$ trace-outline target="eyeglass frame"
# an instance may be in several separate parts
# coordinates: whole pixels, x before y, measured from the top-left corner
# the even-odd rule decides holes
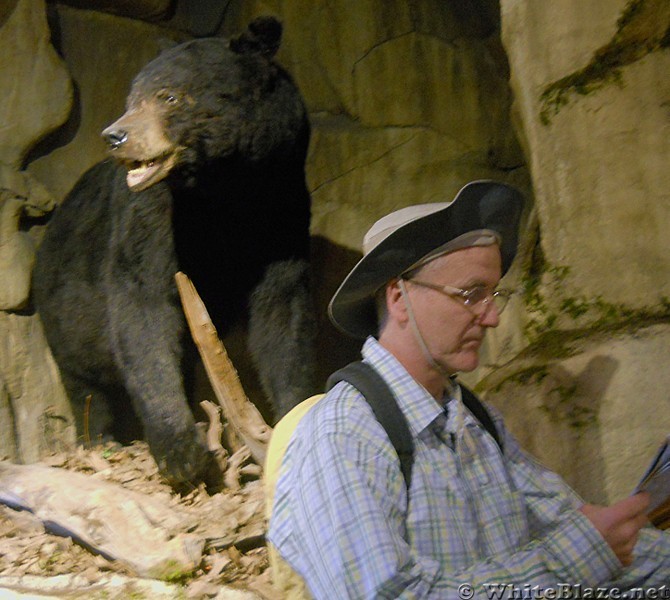
[[[403,280],[425,288],[434,290],[452,299],[458,298],[463,300],[462,305],[476,316],[482,316],[489,310],[489,306],[494,305],[498,315],[502,314],[513,292],[505,289],[491,291],[485,286],[474,286],[469,289],[465,289],[447,285],[442,285],[425,282],[409,277],[402,277]],[[482,299],[475,302],[470,301],[470,297],[476,289],[483,289],[487,290],[487,294]],[[504,303],[501,309],[494,302],[495,298],[499,298],[504,299]],[[476,308],[479,306],[483,307],[480,309]]]

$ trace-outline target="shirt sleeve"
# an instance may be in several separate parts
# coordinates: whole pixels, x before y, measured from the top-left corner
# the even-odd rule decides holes
[[[287,562],[302,576],[316,599],[343,598],[484,598],[512,596],[513,586],[549,588],[567,582],[594,586],[620,575],[619,561],[587,518],[576,509],[582,502],[559,477],[543,469],[512,446],[515,476],[523,493],[527,494],[534,531],[530,542],[509,554],[485,557],[459,572],[446,572],[436,560],[416,555],[408,542],[404,519],[407,503],[405,485],[392,447],[382,440],[361,435],[359,431],[330,431],[321,434],[321,428],[311,426],[299,429],[285,460],[277,487],[269,537]]]
[[[582,506],[584,501],[560,476],[544,467],[522,449],[514,437],[505,429],[501,418],[496,413],[496,425],[505,432],[505,453],[509,469],[516,485],[522,492],[528,509],[531,537],[540,537],[557,522],[561,522],[561,515]],[[617,568],[607,581],[598,581],[598,585],[619,591],[629,591],[641,587],[659,587],[667,584],[670,577],[670,531],[661,531],[650,526],[642,530],[634,552],[635,558],[634,563],[625,569],[620,567],[617,559],[615,558]],[[596,530],[587,519],[586,527]],[[575,576],[565,578],[565,582],[573,580]],[[607,544],[602,540],[602,545]]]

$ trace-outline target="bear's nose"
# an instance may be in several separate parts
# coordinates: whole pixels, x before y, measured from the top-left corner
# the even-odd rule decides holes
[[[110,147],[114,149],[118,148],[126,142],[128,138],[128,132],[122,129],[110,128],[106,128],[102,133],[103,139],[107,142]]]

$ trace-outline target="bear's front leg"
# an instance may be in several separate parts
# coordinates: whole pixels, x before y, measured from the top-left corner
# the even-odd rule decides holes
[[[114,358],[135,410],[142,423],[145,438],[162,474],[174,485],[186,481],[196,481],[207,467],[210,456],[205,446],[204,436],[197,430],[185,393],[182,371],[182,351],[181,340],[184,329],[183,317],[177,306],[163,297],[154,297],[146,292],[139,298],[135,289],[121,288],[109,298],[109,317]]]
[[[183,372],[183,346],[185,322],[174,280],[177,265],[172,236],[172,198],[168,187],[159,184],[144,192],[134,193],[128,191],[125,184],[125,172],[119,169],[110,203],[111,231],[104,265],[102,286],[110,348],[119,379],[126,391],[141,422],[146,440],[162,474],[173,484],[197,480],[207,466],[209,454],[196,428],[185,391]]]

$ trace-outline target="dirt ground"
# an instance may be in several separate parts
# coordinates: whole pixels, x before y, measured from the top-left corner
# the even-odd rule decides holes
[[[207,540],[202,562],[194,572],[169,583],[177,585],[181,591],[177,597],[197,599],[234,597],[223,595],[220,590],[233,588],[251,591],[261,598],[276,598],[272,591],[265,540],[264,495],[261,481],[254,474],[243,477],[238,489],[226,489],[212,495],[202,486],[178,495],[160,478],[156,465],[145,444],[138,442],[130,446],[99,446],[89,450],[80,449],[48,457],[42,464],[87,474],[94,478],[117,483],[127,489],[164,499],[166,503],[192,515],[196,524],[194,531]],[[78,575],[93,583],[115,575],[134,577],[134,573],[119,561],[110,561],[85,549],[67,537],[60,537],[47,532],[42,522],[29,512],[17,511],[0,504],[0,589],[3,581],[28,581],[32,576],[51,577],[62,575]]]

